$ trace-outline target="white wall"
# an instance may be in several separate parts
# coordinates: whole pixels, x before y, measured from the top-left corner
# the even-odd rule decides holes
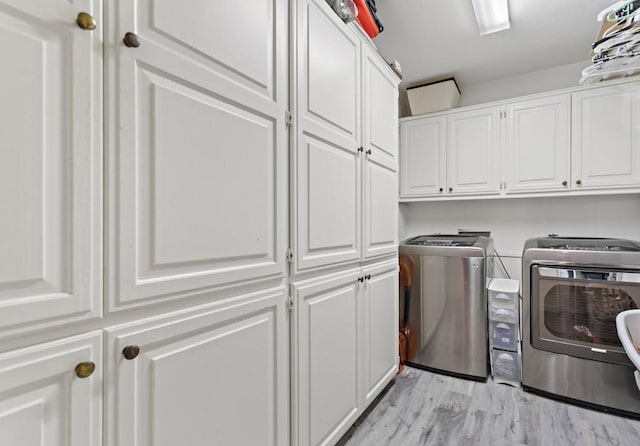
[[[461,99],[460,106],[467,106],[532,94],[548,91],[578,86],[581,75],[583,69],[590,65],[590,61],[583,61],[538,71],[474,84],[461,85]]]
[[[467,106],[544,92],[577,86],[583,69],[589,65],[591,61],[585,61],[564,65],[542,70],[479,83],[469,83],[460,85],[461,93],[461,99],[460,106]],[[410,111],[405,88],[400,92],[399,109],[400,116],[410,116]]]
[[[415,235],[435,233],[456,233],[459,228],[491,231],[496,250],[501,255],[512,278],[521,279],[521,256],[524,243],[527,238],[545,236],[552,233],[568,236],[614,237],[640,240],[640,195],[621,195],[479,200],[401,204],[405,232],[400,234],[402,240]],[[497,276],[501,276],[499,264],[496,266]]]

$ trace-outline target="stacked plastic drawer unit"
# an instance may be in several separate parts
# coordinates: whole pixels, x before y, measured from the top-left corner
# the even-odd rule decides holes
[[[502,279],[493,279],[488,286],[489,343],[491,354],[491,368],[494,382],[509,384],[519,388],[521,381],[520,324],[519,297],[519,284],[518,280]]]

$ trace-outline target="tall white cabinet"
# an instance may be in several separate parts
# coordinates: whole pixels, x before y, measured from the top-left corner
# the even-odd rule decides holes
[[[293,309],[292,330],[292,444],[299,446],[331,445],[336,442],[395,375],[398,363],[397,322],[397,279],[398,214],[397,195],[398,146],[397,105],[399,80],[375,51],[370,40],[353,25],[347,26],[333,13],[324,0],[303,0],[296,4],[295,75],[297,79],[295,91],[292,196],[292,277],[291,292]]]
[[[343,24],[324,1],[269,0],[247,9],[247,2],[124,0],[0,0],[0,51],[4,56],[0,79],[0,213],[0,444],[28,446],[161,446],[214,444],[282,446],[333,443],[393,376],[397,363],[397,330],[389,321],[397,321],[397,79],[356,26]],[[312,346],[306,362],[300,362],[299,340],[305,335]],[[298,384],[306,379],[315,394],[301,399]],[[333,276],[345,281],[339,294],[327,284]],[[326,340],[338,337],[349,341],[336,351]],[[325,397],[345,393],[338,408]],[[333,359],[344,361],[345,369],[333,370]],[[305,294],[312,282],[320,297]]]

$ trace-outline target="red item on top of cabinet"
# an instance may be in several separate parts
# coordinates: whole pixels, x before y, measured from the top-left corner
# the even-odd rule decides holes
[[[369,36],[371,38],[375,38],[379,34],[379,30],[377,25],[366,3],[366,0],[354,0],[358,10],[357,20],[363,29]]]

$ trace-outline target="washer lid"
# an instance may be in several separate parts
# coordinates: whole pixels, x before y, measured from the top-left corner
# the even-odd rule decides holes
[[[640,252],[640,245],[636,242],[624,239],[606,238],[567,237],[554,236],[537,238],[537,247],[544,249],[575,250],[582,251],[619,252]]]
[[[454,235],[433,234],[435,235],[426,235],[418,236],[406,241],[404,244],[412,246],[426,246],[449,247],[471,247],[476,245],[479,237]]]

